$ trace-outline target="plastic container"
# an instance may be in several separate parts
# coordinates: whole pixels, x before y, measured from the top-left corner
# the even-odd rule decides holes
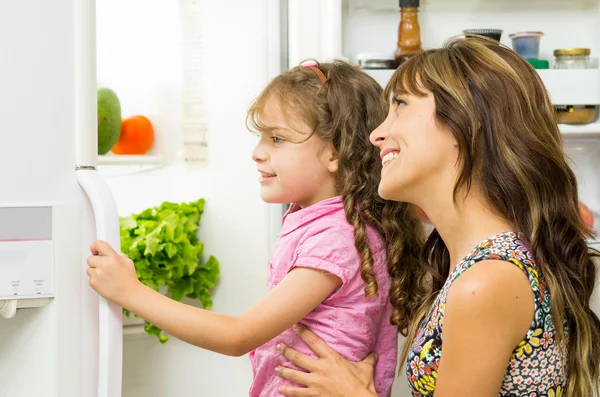
[[[531,58],[526,60],[536,69],[549,69],[549,62],[546,60]]]
[[[586,124],[594,122],[597,118],[598,114],[598,106],[592,105],[556,105],[555,107],[557,123],[570,124]]]
[[[564,49],[558,49],[554,51],[555,61],[554,69],[586,69],[591,68],[591,63],[589,58],[591,51],[589,48],[566,48]]]
[[[361,69],[394,69],[394,53],[370,53],[364,52],[357,54],[357,60],[358,64]]]
[[[465,34],[478,35],[487,37],[496,41],[500,42],[503,31],[504,30],[496,29],[466,29],[462,31]]]
[[[519,32],[508,35],[512,41],[512,45],[514,50],[525,59],[538,59],[539,55],[539,51],[540,39],[542,35],[543,37],[543,32]]]

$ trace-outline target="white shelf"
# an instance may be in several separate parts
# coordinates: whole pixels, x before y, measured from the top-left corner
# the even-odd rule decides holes
[[[109,154],[98,156],[99,172],[105,176],[118,176],[131,174],[153,170],[159,168],[163,165],[163,155],[121,155]]]
[[[569,10],[575,9],[579,10],[581,9],[585,10],[592,9],[596,6],[596,0],[571,0],[567,2],[559,0],[467,0],[420,0],[420,11],[431,10],[450,10],[465,9],[472,10],[475,6],[479,10],[499,10],[504,11],[509,7],[517,7],[521,10],[535,10],[539,11],[540,9],[563,10],[568,7]],[[373,11],[399,11],[398,1],[382,0],[347,0],[348,6],[351,10],[359,10],[363,9]]]
[[[136,317],[132,313],[129,317],[123,315],[123,333],[124,337],[140,337],[148,335],[144,329],[145,325],[145,320]]]
[[[98,156],[98,161],[99,165],[131,165],[135,166],[140,165],[161,165],[163,160],[163,155],[121,155],[109,154],[107,155],[102,155]]]
[[[600,105],[600,69],[572,70],[557,70],[550,69],[546,70],[537,70],[546,87],[553,103],[564,105]],[[566,136],[573,137],[600,137],[600,121],[593,123],[579,125],[559,124],[560,132]],[[395,70],[391,69],[383,70],[365,70],[365,72],[375,79],[382,87],[385,87],[393,74]]]
[[[595,123],[583,124],[579,125],[563,124],[559,124],[559,128],[562,134],[566,136],[573,137],[600,137],[600,122],[593,122]]]
[[[553,69],[537,70],[544,83],[554,104],[563,105],[600,105],[600,69],[559,70]]]
[[[123,327],[123,336],[126,337],[133,338],[144,337],[148,336],[144,328],[144,327],[143,323],[142,325],[128,325]]]

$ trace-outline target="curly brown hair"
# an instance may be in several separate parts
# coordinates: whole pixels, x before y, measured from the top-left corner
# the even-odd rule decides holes
[[[370,225],[379,231],[385,239],[388,259],[388,268],[392,277],[400,275],[402,267],[411,266],[416,262],[424,239],[421,221],[410,204],[385,201],[378,194],[381,165],[378,149],[369,142],[369,135],[386,118],[387,106],[382,94],[383,90],[376,81],[358,68],[345,62],[336,60],[329,63],[315,63],[326,79],[324,84],[315,71],[303,66],[294,67],[274,78],[253,103],[248,112],[247,121],[249,129],[267,133],[270,129],[260,122],[260,116],[267,102],[272,99],[277,100],[290,120],[299,119],[325,142],[333,147],[338,156],[337,189],[342,198],[347,221],[354,227],[355,246],[361,257],[361,277],[365,283],[365,296],[374,296],[378,290],[378,284],[372,272],[373,258],[365,228]],[[392,280],[392,291],[399,281]]]

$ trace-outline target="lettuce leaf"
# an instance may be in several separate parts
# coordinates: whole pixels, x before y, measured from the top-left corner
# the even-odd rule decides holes
[[[121,250],[134,262],[138,279],[147,286],[157,291],[166,289],[168,297],[180,302],[184,297],[200,300],[204,309],[212,308],[211,290],[217,285],[220,273],[218,260],[211,255],[203,262],[204,245],[198,239],[197,232],[204,209],[205,199],[200,199],[194,202],[186,203],[163,202],[160,206],[147,209],[138,214],[120,218]],[[148,334],[156,336],[161,343],[167,343],[168,337],[163,334],[161,329],[146,321],[145,329]],[[129,316],[129,312],[124,310],[125,315]]]

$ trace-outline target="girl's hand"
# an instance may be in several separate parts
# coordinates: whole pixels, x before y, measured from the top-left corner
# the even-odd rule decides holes
[[[106,299],[123,307],[127,307],[127,301],[129,296],[135,296],[135,292],[138,287],[142,285],[137,278],[133,261],[123,254],[119,255],[115,251],[108,243],[98,240],[93,243],[90,248],[92,255],[87,260],[89,267],[86,272],[90,279],[89,284],[95,291]]]
[[[301,325],[296,325],[294,329],[304,342],[318,355],[319,359],[314,359],[284,345],[280,345],[280,349],[285,357],[295,364],[310,372],[305,372],[283,367],[276,367],[276,374],[295,383],[305,386],[304,388],[282,387],[280,393],[285,396],[292,397],[312,396],[341,397],[378,397],[373,382],[374,366],[377,359],[376,354],[372,353],[361,362],[356,363],[345,360],[312,332]]]

